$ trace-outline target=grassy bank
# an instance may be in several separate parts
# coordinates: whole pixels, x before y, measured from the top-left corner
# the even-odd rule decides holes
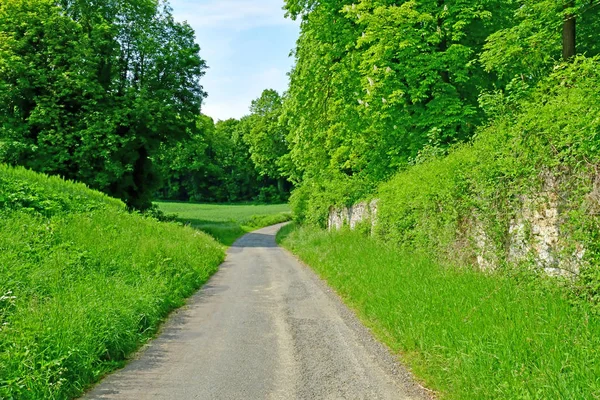
[[[591,399],[600,397],[600,318],[581,303],[573,306],[568,296],[559,286],[543,277],[524,272],[489,274],[462,268],[444,268],[426,256],[403,252],[355,232],[329,233],[313,228],[296,228],[289,226],[281,232],[278,239],[320,274],[360,316],[382,341],[389,345],[427,386],[440,392],[442,398],[455,399]]]
[[[249,204],[235,205],[201,204],[169,202],[157,202],[159,209],[167,215],[176,215],[179,221],[190,225],[211,235],[223,245],[230,246],[239,237],[253,230],[283,222],[289,221],[291,217],[288,204],[272,205],[257,205]]]
[[[79,185],[25,171],[0,166],[0,399],[68,399],[80,395],[84,389],[110,371],[122,365],[124,360],[152,336],[165,316],[199,288],[217,268],[225,256],[221,247],[207,235],[173,223],[164,223],[127,212],[122,203]]]

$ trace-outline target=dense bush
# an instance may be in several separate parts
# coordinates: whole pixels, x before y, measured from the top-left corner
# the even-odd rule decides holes
[[[152,336],[161,320],[206,281],[224,258],[223,249],[206,235],[173,223],[160,223],[156,219],[128,213],[123,203],[88,189],[84,185],[69,183],[23,170],[0,166],[0,233],[0,399],[65,399],[79,396],[85,388],[122,363],[131,353]]]
[[[599,260],[598,220],[597,169],[600,164],[600,94],[597,89],[600,85],[600,66],[597,59],[579,58],[575,63],[558,67],[548,79],[541,81],[532,93],[511,98],[499,95],[487,98],[489,110],[500,115],[492,124],[481,129],[473,143],[458,146],[446,156],[427,160],[400,173],[381,187],[377,231],[380,238],[408,248],[424,248],[451,257],[460,256],[473,257],[473,239],[479,229],[484,231],[495,258],[502,261],[508,252],[509,225],[523,207],[526,198],[535,199],[547,190],[548,180],[555,182],[561,216],[561,244],[566,252],[572,254],[579,243],[585,248],[587,265],[597,265]]]
[[[330,174],[324,178],[322,177],[307,180],[294,190],[289,200],[293,215],[295,221],[322,227],[326,225],[331,206],[337,207],[351,205],[374,190],[374,186],[373,182],[361,179],[353,179],[342,174]]]

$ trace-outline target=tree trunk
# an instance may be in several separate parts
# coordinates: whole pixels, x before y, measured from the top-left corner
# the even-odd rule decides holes
[[[563,25],[563,58],[566,62],[576,55],[576,15],[569,13],[565,13],[565,19]],[[571,8],[575,6],[574,1],[569,1],[565,6],[565,8]]]

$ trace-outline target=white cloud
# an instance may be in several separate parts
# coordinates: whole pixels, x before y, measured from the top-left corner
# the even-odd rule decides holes
[[[196,31],[197,40],[201,47],[201,57],[206,60],[209,67],[201,82],[209,96],[205,101],[202,109],[203,113],[216,119],[239,118],[248,114],[251,101],[259,97],[264,89],[271,88],[281,92],[287,89],[288,80],[286,73],[290,70],[293,60],[287,56],[293,47],[299,31],[299,22],[286,19],[283,11],[284,0],[170,0],[175,18],[180,21],[186,20]]]
[[[173,0],[172,5],[174,9],[174,14],[178,20],[187,20],[189,24],[202,30],[207,29],[224,28],[236,31],[240,31],[256,27],[273,26],[289,24],[295,24],[295,22],[284,18],[285,11],[282,8],[283,4],[283,0],[231,0],[205,1],[200,3],[189,0]]]

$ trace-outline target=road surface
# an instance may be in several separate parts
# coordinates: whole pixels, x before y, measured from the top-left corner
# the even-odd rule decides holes
[[[83,398],[88,399],[125,399],[129,400],[160,399],[168,400],[213,399],[257,400],[264,399],[427,399],[427,394],[396,361],[386,348],[379,344],[337,297],[315,274],[286,251],[276,246],[274,237],[281,224],[250,233],[239,240],[229,249],[227,259],[217,274],[178,312],[169,319],[158,338],[153,341],[125,368],[109,376]]]

